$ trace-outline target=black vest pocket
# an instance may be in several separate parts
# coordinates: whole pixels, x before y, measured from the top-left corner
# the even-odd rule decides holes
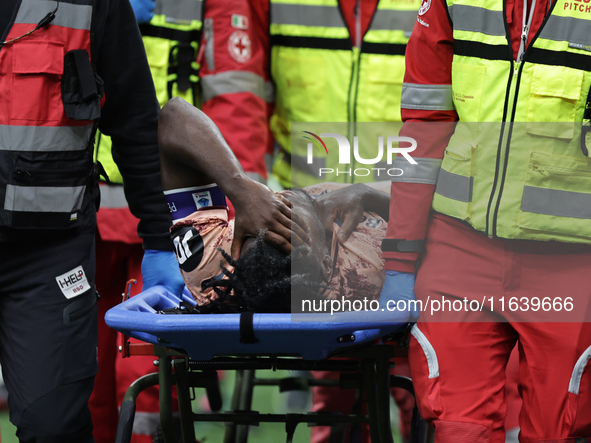
[[[88,207],[90,199],[87,194],[92,191],[92,184],[93,180],[91,160],[85,151],[85,154],[59,153],[24,153],[17,155],[12,174],[7,184],[4,202],[4,208],[7,220],[1,224],[16,228],[65,229],[79,227],[81,222],[89,218],[90,211]]]
[[[66,115],[74,120],[83,120],[92,121],[100,117],[100,100],[104,91],[104,87],[102,79],[93,72],[88,53],[84,50],[73,50],[66,53],[64,59],[64,71],[61,84],[63,105]]]

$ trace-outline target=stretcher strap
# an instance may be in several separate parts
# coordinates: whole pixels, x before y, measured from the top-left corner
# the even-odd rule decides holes
[[[240,342],[247,344],[257,343],[259,340],[255,336],[254,331],[253,320],[254,312],[242,312],[240,315]]]

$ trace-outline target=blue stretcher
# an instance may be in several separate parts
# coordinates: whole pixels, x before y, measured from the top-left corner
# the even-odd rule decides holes
[[[176,382],[183,441],[195,442],[194,421],[218,421],[231,423],[224,442],[246,441],[248,425],[263,422],[285,422],[289,442],[298,423],[329,426],[340,422],[357,423],[369,423],[372,442],[392,442],[389,407],[389,388],[394,385],[412,391],[412,385],[407,378],[390,376],[391,360],[401,350],[394,346],[377,343],[378,339],[404,331],[407,324],[393,323],[372,313],[315,314],[313,318],[319,321],[309,321],[311,316],[301,317],[303,321],[294,321],[291,314],[159,314],[161,310],[178,307],[181,301],[195,304],[187,290],[181,299],[161,287],[154,287],[125,301],[107,312],[105,319],[108,326],[128,336],[156,345],[154,354],[159,357],[158,374],[151,374],[138,379],[129,389],[121,409],[117,443],[124,443],[130,437],[136,398],[142,390],[151,385],[160,385],[160,413],[165,442],[175,442],[170,401],[171,384]],[[367,413],[354,415],[304,414],[261,414],[251,410],[252,389],[256,382],[254,371],[262,368],[295,370],[308,369],[356,373],[358,377],[349,378],[349,383],[364,391],[367,402]],[[218,391],[216,370],[235,369],[241,371],[242,395],[234,395],[230,413],[194,414],[191,409],[190,388],[205,387],[213,412],[221,409],[221,397]],[[326,358],[331,356],[346,357],[336,359]],[[342,386],[338,379],[335,386]]]

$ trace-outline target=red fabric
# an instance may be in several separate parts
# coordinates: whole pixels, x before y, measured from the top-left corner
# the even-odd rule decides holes
[[[200,73],[202,77],[228,71],[248,71],[260,76],[266,81],[270,81],[269,70],[270,39],[269,30],[269,0],[253,0],[249,2],[234,0],[230,2],[206,2],[205,18],[213,18],[215,50],[215,70],[208,66],[203,47],[200,53],[201,68]],[[202,108],[216,123],[246,172],[256,172],[266,177],[264,158],[265,152],[272,153],[273,142],[268,125],[268,120],[272,112],[272,106],[259,97],[249,93],[232,93],[219,96],[203,103]],[[250,60],[242,64],[233,59],[228,52],[228,37],[237,30],[229,25],[233,13],[248,17],[249,27],[245,32],[249,35],[252,45],[252,54]],[[353,42],[355,42],[356,30],[355,7],[358,0],[339,0],[340,8]],[[360,0],[361,26],[363,35],[367,31],[378,0]]]
[[[97,227],[100,238],[106,242],[119,242],[129,244],[141,244],[142,240],[138,235],[137,230],[139,219],[133,215],[128,207],[116,208],[106,208],[101,206],[97,214]],[[110,186],[101,181],[99,184],[101,188]]]
[[[99,370],[95,379],[95,386],[89,402],[94,425],[93,433],[96,443],[112,443],[115,439],[118,417],[118,407],[121,403],[124,393],[132,382],[141,376],[155,371],[153,364],[155,357],[149,356],[134,356],[123,359],[118,351],[120,341],[116,331],[108,327],[104,321],[104,316],[107,310],[121,302],[121,294],[126,290],[126,282],[133,277],[138,281],[132,288],[132,295],[139,293],[142,286],[141,263],[143,256],[142,244],[127,244],[119,242],[106,242],[97,236],[96,251],[97,258],[96,285],[101,297],[98,303],[99,311],[99,341],[98,352]],[[154,388],[145,391],[138,398],[136,412],[158,412],[158,389]],[[153,437],[133,434],[131,443],[151,443]]]
[[[519,415],[522,404],[522,401],[518,390],[519,368],[519,357],[518,348],[514,347],[510,355],[506,370],[507,382],[505,386],[505,394],[507,402],[507,416],[505,422],[505,430],[508,431],[519,427]]]
[[[138,283],[132,287],[133,295],[141,290],[141,261],[143,254],[141,245],[130,245],[122,243],[106,242],[97,237],[96,244],[96,286],[101,297],[98,303],[99,311],[99,339],[98,352],[99,370],[95,378],[95,386],[89,402],[94,424],[94,436],[96,443],[110,443],[114,441],[118,418],[116,394],[116,384],[115,361],[118,356],[118,347],[117,332],[106,325],[104,318],[105,312],[122,301],[121,295],[124,291],[127,280],[131,278],[138,279]]]
[[[90,31],[61,26],[50,26],[37,33],[44,33],[44,41],[40,39],[37,34],[29,39],[24,39],[15,44],[4,45],[0,54],[0,64],[3,68],[3,74],[0,78],[0,95],[5,111],[0,114],[0,125],[11,125],[36,126],[41,123],[45,126],[87,126],[89,121],[76,121],[66,117],[61,96],[60,76],[63,72],[63,58],[66,52],[77,49],[83,49],[90,53]],[[5,40],[9,40],[29,32],[37,23],[17,23],[12,26]],[[51,75],[10,75],[12,74],[35,74],[45,71]]]
[[[516,58],[519,48],[521,37],[521,32],[523,16],[523,0],[506,0],[507,20],[511,37],[511,42],[514,58]],[[546,13],[549,9],[553,1],[554,0],[541,0],[536,2],[534,14],[528,36],[528,45],[536,34],[542,23]],[[528,15],[532,1],[528,0]]]
[[[213,20],[214,66],[209,66],[205,51],[207,43],[205,32],[201,48],[199,61],[201,65],[199,77],[204,78],[225,72],[238,71],[252,73],[258,76],[264,81],[268,81],[267,71],[264,67],[268,42],[260,37],[260,23],[258,17],[254,16],[247,2],[239,0],[233,0],[222,2],[205,2],[204,20]],[[267,105],[264,98],[249,92],[223,94],[202,103],[202,109],[217,125],[245,171],[260,174],[263,178],[267,177],[264,157],[268,144]],[[243,33],[247,35],[250,42],[251,53],[247,60],[239,61],[232,57],[229,49],[230,39],[236,33]],[[246,17],[248,21],[248,29],[239,29],[232,26],[232,16],[237,14]]]
[[[489,431],[487,427],[477,424],[466,422],[452,422],[440,420],[435,424],[437,435],[437,443],[489,443]]]
[[[568,392],[570,379],[577,361],[591,343],[591,323],[569,322],[555,311],[546,313],[549,322],[533,322],[545,313],[528,311],[500,312],[500,297],[526,297],[573,296],[574,311],[590,314],[591,281],[586,271],[591,260],[591,248],[544,242],[519,242],[491,239],[448,217],[434,216],[428,230],[427,249],[418,272],[415,292],[418,300],[424,301],[444,298],[451,301],[493,299],[497,309],[472,312],[421,313],[417,326],[434,348],[439,374],[429,373],[426,354],[417,340],[412,337],[409,355],[413,380],[422,416],[439,427],[441,422],[455,423],[457,435],[461,435],[463,423],[479,424],[489,429],[489,435],[472,441],[498,443],[505,442],[504,425],[507,407],[505,393],[505,368],[511,352],[517,341],[519,354],[519,383],[523,404],[519,419],[522,442],[551,441],[591,435],[591,364],[584,369],[578,396]],[[436,443],[448,442],[447,432],[434,438]],[[502,314],[509,322],[498,322]]]
[[[368,28],[379,0],[339,0],[339,4],[352,41],[354,44],[356,41],[356,8],[359,4],[359,9],[361,25],[361,36],[364,36]]]
[[[139,219],[132,215],[129,208],[105,208],[101,207],[97,214],[97,226],[100,237],[103,241],[112,242],[119,242],[127,244],[140,244],[143,243],[137,233],[137,227]]]
[[[335,396],[335,388],[317,386],[312,388],[314,411],[339,411],[346,415],[351,412],[355,398],[355,390],[342,390]],[[522,404],[517,387],[519,367],[517,348],[515,347],[511,355],[507,368],[507,381],[505,388],[507,399],[507,415],[505,421],[505,429],[509,430],[518,427],[518,417]],[[395,388],[390,392],[398,408],[400,417],[399,431],[405,442],[409,440],[413,408],[415,403],[414,396],[404,389]],[[330,441],[331,427],[316,426],[311,429],[311,443],[317,443]],[[408,359],[396,359],[396,366],[391,370],[392,375],[411,376]],[[325,379],[337,379],[340,374],[336,373],[312,371],[314,378]],[[362,441],[369,441],[369,430],[365,424],[362,428]],[[473,440],[465,440],[471,443]]]
[[[420,18],[423,24],[417,20],[406,51],[406,66],[404,82],[408,83],[440,85],[451,85],[451,68],[453,53],[453,41],[452,30],[447,14],[444,0],[433,0],[429,9]],[[390,221],[386,238],[414,240],[424,239],[430,207],[434,191],[434,186],[425,184],[393,183],[391,192]],[[404,125],[401,134],[417,139],[418,145],[412,156],[427,158],[443,158],[445,148],[453,131],[453,125],[438,122],[455,122],[458,118],[455,111],[432,111],[401,109],[402,118],[405,123],[418,122]],[[523,1],[519,0],[506,0],[508,23],[514,57],[517,55],[522,25]],[[387,260],[386,269],[407,272],[412,272],[414,267],[412,263],[417,259],[418,253],[398,253],[388,252],[383,255]],[[528,44],[540,27],[551,0],[542,0],[537,2],[528,39]],[[425,130],[425,122],[429,122],[429,129]]]

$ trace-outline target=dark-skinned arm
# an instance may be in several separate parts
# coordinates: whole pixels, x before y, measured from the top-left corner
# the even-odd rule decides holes
[[[337,234],[339,242],[343,243],[348,239],[362,218],[364,212],[374,212],[379,215],[387,221],[389,217],[389,205],[390,201],[389,188],[390,182],[384,182],[386,185],[378,184],[361,184],[361,183],[350,185],[344,184],[341,188],[320,196],[314,202],[318,215],[324,227],[328,231],[332,231],[334,220],[338,219],[342,221],[342,225]]]
[[[288,254],[291,250],[292,231],[291,212],[291,204],[285,197],[275,194],[268,187],[249,178],[245,173],[214,122],[201,111],[180,98],[173,98],[163,108],[159,116],[158,135],[161,160],[163,190],[176,189],[214,183],[224,192],[234,206],[236,215],[234,238],[232,246],[232,257],[238,257],[245,238],[256,236],[260,230],[266,229],[265,241]],[[294,234],[300,242],[308,243],[307,233],[294,223]]]

